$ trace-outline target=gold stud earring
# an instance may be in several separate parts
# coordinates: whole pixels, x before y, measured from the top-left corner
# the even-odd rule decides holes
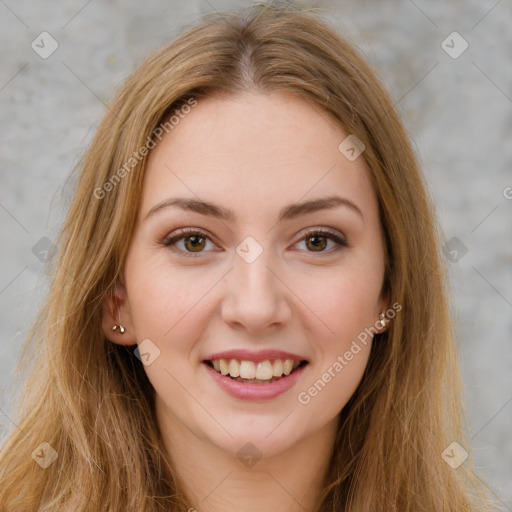
[[[385,315],[386,314],[382,313],[380,315],[380,324],[382,328],[386,327],[388,321],[385,317]]]

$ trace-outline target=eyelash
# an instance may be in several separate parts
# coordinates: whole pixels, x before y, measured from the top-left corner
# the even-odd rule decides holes
[[[198,236],[211,241],[207,233],[201,230],[194,228],[182,228],[175,235],[167,238],[162,242],[164,246],[168,247],[172,250],[188,257],[198,257],[206,251],[193,252],[178,250],[172,247],[172,245],[181,240],[189,237]],[[314,236],[318,236],[329,239],[339,245],[335,250],[338,250],[344,247],[348,247],[348,243],[344,239],[340,237],[333,231],[324,228],[322,229],[314,229],[305,233],[301,239],[297,243],[303,241],[308,238]],[[324,251],[306,251],[314,254],[316,252],[323,254],[333,252],[328,250]]]

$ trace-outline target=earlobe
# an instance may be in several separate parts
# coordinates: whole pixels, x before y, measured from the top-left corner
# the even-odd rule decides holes
[[[124,285],[118,284],[106,294],[102,304],[102,329],[105,337],[114,343],[127,346],[136,344],[136,339],[131,321],[130,310],[126,292]]]

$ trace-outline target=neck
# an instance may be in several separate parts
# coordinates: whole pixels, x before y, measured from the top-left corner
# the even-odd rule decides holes
[[[166,429],[161,429],[166,449],[172,461],[172,465],[187,497],[191,511],[195,509],[199,512],[220,512],[236,510],[243,510],[247,512],[265,512],[272,510],[291,512],[312,512],[316,509],[330,460],[337,427],[337,418],[313,435],[302,440],[291,448],[267,457],[258,458],[259,453],[253,445],[248,445],[242,455],[226,451],[213,444],[206,439],[200,439],[185,427],[174,424],[171,437]]]

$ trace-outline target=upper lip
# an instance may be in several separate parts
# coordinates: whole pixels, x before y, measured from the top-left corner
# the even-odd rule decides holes
[[[257,351],[245,350],[231,350],[215,353],[207,357],[204,361],[224,359],[231,359],[251,361],[256,362],[279,359],[284,360],[288,359],[296,361],[307,361],[307,359],[299,355],[279,350],[263,350]]]

